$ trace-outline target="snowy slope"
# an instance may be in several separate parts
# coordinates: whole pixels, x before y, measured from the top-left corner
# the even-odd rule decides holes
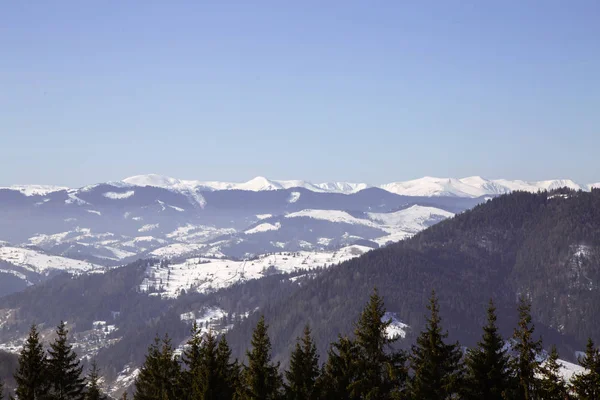
[[[374,222],[364,219],[357,218],[344,211],[336,210],[321,210],[307,209],[297,212],[291,213],[286,215],[285,218],[294,218],[305,217],[329,221],[332,222],[354,224],[359,224],[368,226],[373,227],[379,227]]]
[[[26,270],[40,274],[45,274],[53,270],[58,270],[68,272],[88,272],[94,270],[102,270],[100,266],[83,261],[57,256],[48,255],[34,250],[16,247],[5,246],[0,248],[0,260],[4,261],[22,268]]]
[[[413,234],[418,232],[444,219],[454,217],[453,213],[433,207],[429,207],[414,205],[410,207],[396,212],[388,213],[368,213],[369,217],[373,220],[381,223],[388,227],[394,227]]]
[[[561,367],[559,373],[566,381],[570,381],[574,375],[582,373],[586,370],[579,365],[562,360],[559,359],[558,362]]]
[[[274,270],[281,272],[291,272],[301,269],[309,269],[328,266],[354,258],[366,252],[369,248],[355,245],[331,252],[311,252],[279,253],[261,256],[256,259],[244,261],[237,261],[226,259],[196,258],[188,259],[183,263],[162,267],[158,265],[149,266],[146,276],[140,287],[141,290],[149,292],[156,290],[164,297],[175,297],[179,295],[182,289],[189,291],[208,292],[229,286],[242,281],[260,278],[269,274]]]
[[[146,186],[162,188],[182,193],[192,200],[193,203],[203,207],[206,205],[206,201],[202,195],[198,193],[202,188],[201,182],[197,181],[182,180],[155,174],[133,176],[125,179],[122,181],[128,185],[145,187]]]
[[[47,185],[14,185],[7,187],[0,187],[0,191],[2,189],[13,190],[18,191],[27,196],[32,196],[36,195],[43,196],[51,193],[69,189],[66,187]]]

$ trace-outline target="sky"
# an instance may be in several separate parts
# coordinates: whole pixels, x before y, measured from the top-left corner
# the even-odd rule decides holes
[[[19,1],[3,3],[0,18],[0,184],[56,184],[74,187],[154,172],[184,179],[244,181],[258,175],[276,179],[381,183],[429,176],[450,177],[473,176],[531,180],[570,178],[582,183],[600,182],[600,1],[588,1],[469,1],[333,1],[60,1]]]

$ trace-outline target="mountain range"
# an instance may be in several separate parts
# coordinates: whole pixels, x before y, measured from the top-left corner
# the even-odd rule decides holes
[[[580,185],[570,180],[553,180],[536,182],[489,180],[480,177],[442,179],[427,177],[410,181],[390,183],[377,187],[362,183],[335,182],[315,184],[299,180],[277,181],[259,177],[244,183],[190,181],[150,174],[131,177],[120,181],[89,185],[77,189],[44,185],[23,185],[0,189],[0,272],[3,282],[0,286],[0,295],[38,283],[61,272],[101,271],[106,268],[122,265],[140,258],[155,257],[181,261],[192,257],[217,258],[234,262],[264,255],[287,252],[315,253],[314,259],[338,260],[334,253],[357,245],[350,253],[354,254],[402,240],[444,219],[449,218],[495,196],[516,190],[537,191],[565,187],[576,190],[587,190],[598,185]]]
[[[261,191],[280,190],[295,188],[303,188],[314,192],[351,194],[369,188],[378,187],[395,194],[406,196],[440,196],[477,197],[503,194],[518,190],[534,192],[565,187],[576,190],[590,190],[594,187],[600,187],[600,183],[581,184],[569,179],[557,179],[541,181],[532,181],[497,179],[491,180],[476,176],[461,178],[445,178],[427,177],[406,181],[393,182],[380,185],[371,185],[367,183],[334,182],[318,183],[313,183],[303,180],[272,180],[259,176],[242,183],[215,181],[183,180],[156,174],[149,174],[129,177],[117,182],[108,182],[114,186],[126,187],[145,186],[163,188],[184,193],[226,190]],[[43,195],[53,192],[67,190],[73,190],[65,187],[46,185],[15,185],[0,189],[15,190],[27,195]]]
[[[280,214],[260,218],[232,234],[238,239],[260,234],[287,235],[305,231],[357,226],[365,230],[357,241],[289,251],[268,252],[237,258],[231,256],[179,253],[172,257],[147,253],[148,258],[117,268],[83,262],[70,265],[71,274],[59,274],[12,294],[0,297],[0,350],[17,352],[31,323],[38,323],[43,334],[49,334],[58,320],[67,319],[78,351],[87,360],[95,357],[102,369],[109,392],[116,395],[132,382],[153,335],[168,333],[179,350],[189,335],[190,323],[196,321],[205,329],[226,334],[236,356],[243,359],[253,326],[262,313],[268,321],[275,359],[285,364],[291,347],[306,323],[311,325],[321,356],[339,333],[352,332],[352,324],[374,286],[384,298],[394,333],[401,338],[400,345],[408,348],[423,325],[426,301],[434,289],[440,300],[444,325],[462,345],[470,346],[479,338],[488,300],[492,297],[497,305],[501,332],[508,338],[515,323],[517,298],[524,296],[531,301],[534,321],[546,344],[557,344],[564,359],[574,361],[588,336],[600,341],[600,331],[596,323],[600,301],[600,190],[576,191],[565,188],[539,193],[514,192],[487,200],[451,197],[411,198],[418,201],[434,201],[444,213],[424,224],[416,216],[432,216],[426,205],[412,204],[389,211],[405,198],[373,187],[353,194],[314,193],[302,188],[262,192],[224,191],[207,192],[205,212],[215,203],[225,207],[230,201],[226,215],[238,209],[241,215],[255,212],[259,204],[280,210]],[[387,225],[410,232],[401,240],[382,246],[369,245],[368,233]],[[76,195],[88,204],[76,206],[97,207],[107,190],[119,194],[132,189],[105,185]],[[49,250],[13,244],[3,247],[15,263],[39,257],[34,254],[19,257],[19,252],[30,251],[49,256]],[[321,202],[321,208],[297,208],[286,201],[294,191],[314,202]],[[172,217],[182,213],[167,206],[182,206],[172,198],[143,216],[165,213]],[[344,211],[323,206],[329,202],[347,200],[349,205],[367,207],[361,211]],[[140,188],[124,200],[135,199],[144,189],[155,206],[156,195],[165,196],[163,188]],[[143,195],[127,207],[143,209]],[[107,200],[101,215],[109,215],[113,203]],[[41,265],[66,262],[56,258],[43,261]],[[464,207],[464,211],[448,211],[443,208]],[[286,229],[287,222],[299,224]],[[188,230],[177,228],[184,236]],[[122,216],[123,208],[114,214]]]

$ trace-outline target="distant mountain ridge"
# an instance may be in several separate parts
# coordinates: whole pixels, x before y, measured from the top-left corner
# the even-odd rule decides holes
[[[571,189],[588,191],[596,187],[600,187],[600,183],[582,184],[569,179],[557,179],[538,181],[533,181],[498,179],[491,180],[478,176],[474,176],[463,178],[449,178],[427,177],[405,181],[400,181],[379,185],[373,185],[366,183],[336,182],[314,183],[303,180],[273,180],[260,176],[242,183],[217,181],[184,180],[157,174],[147,174],[129,177],[117,182],[107,182],[103,184],[125,187],[156,187],[184,193],[188,193],[228,190],[257,191],[267,191],[284,190],[294,188],[301,188],[320,193],[331,193],[352,194],[368,188],[380,188],[392,193],[405,196],[436,197],[442,196],[476,198],[482,196],[506,194],[515,191],[521,191],[534,192],[567,187]],[[0,187],[0,189],[15,190],[28,196],[43,195],[64,190],[68,191],[75,190],[60,186],[42,185],[15,185],[8,187]],[[98,185],[93,185],[79,189],[85,190]]]

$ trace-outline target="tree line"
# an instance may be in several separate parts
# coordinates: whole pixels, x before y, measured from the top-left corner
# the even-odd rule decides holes
[[[586,371],[568,382],[561,376],[557,350],[554,346],[544,361],[542,340],[536,337],[529,304],[523,298],[518,305],[519,321],[511,340],[506,341],[498,332],[495,306],[491,300],[487,310],[487,320],[480,340],[474,348],[464,350],[459,343],[448,343],[448,332],[443,329],[437,297],[433,292],[428,307],[427,323],[410,351],[396,350],[392,344],[398,339],[387,336],[392,321],[384,318],[386,312],[382,297],[375,290],[356,322],[353,337],[340,335],[330,346],[326,360],[322,366],[308,325],[297,340],[290,357],[289,367],[281,373],[279,364],[271,360],[271,343],[264,318],[260,319],[253,332],[250,348],[246,352],[246,364],[231,359],[231,351],[224,335],[219,339],[210,331],[204,336],[196,325],[181,358],[175,356],[175,351],[168,337],[157,339],[150,347],[135,386],[134,400],[209,399],[262,400],[339,399],[345,400],[432,399],[476,399],[529,400],[600,399],[600,354],[592,341],[588,342],[586,354],[580,361]]]
[[[49,346],[48,350],[45,350],[36,326],[32,325],[27,339],[20,353],[18,360],[18,366],[14,376],[16,384],[15,394],[17,400],[104,400],[108,398],[102,392],[99,385],[100,377],[97,365],[93,361],[89,372],[84,377],[83,366],[68,340],[68,331],[65,323],[61,322],[56,329],[56,338]],[[0,400],[4,399],[4,385],[0,381]]]
[[[254,330],[245,364],[231,358],[231,350],[225,336],[218,337],[211,331],[205,334],[197,324],[193,325],[191,336],[180,357],[168,336],[157,338],[149,347],[145,360],[135,381],[133,400],[194,400],[198,399],[243,400],[312,400],[331,399],[354,400],[411,400],[466,399],[529,400],[600,399],[600,353],[592,341],[588,341],[585,356],[579,360],[585,370],[568,382],[561,376],[558,352],[554,346],[547,357],[543,357],[542,339],[536,337],[529,303],[522,298],[518,306],[519,321],[510,340],[505,340],[498,332],[495,307],[491,299],[487,311],[487,322],[483,327],[480,341],[471,349],[463,349],[458,342],[448,343],[448,331],[443,329],[439,305],[435,292],[430,298],[426,325],[409,352],[395,349],[393,345],[398,338],[388,336],[388,329],[393,321],[385,319],[386,311],[382,297],[375,290],[356,322],[353,336],[341,335],[330,346],[326,360],[321,366],[310,328],[306,325],[303,335],[297,339],[288,368],[281,372],[280,364],[271,360],[271,343],[264,318],[260,319]],[[19,365],[15,375],[17,400],[57,399],[71,400],[106,399],[99,386],[99,372],[94,362],[86,378],[74,351],[67,341],[67,328],[62,322],[56,330],[57,337],[48,350],[44,351],[37,328],[33,326],[19,357]]]

